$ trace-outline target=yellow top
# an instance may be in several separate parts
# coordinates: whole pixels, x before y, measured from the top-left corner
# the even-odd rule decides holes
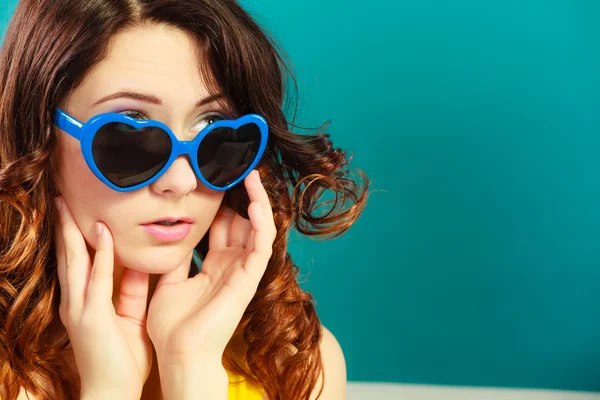
[[[263,400],[264,396],[262,389],[252,385],[241,376],[228,371],[229,382],[228,391],[228,400]]]

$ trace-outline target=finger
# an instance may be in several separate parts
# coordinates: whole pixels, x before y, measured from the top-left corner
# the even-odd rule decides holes
[[[98,310],[109,310],[112,305],[113,283],[114,257],[113,244],[112,237],[107,226],[101,223],[95,223],[95,230],[97,235],[96,250],[93,264],[90,276],[85,306]]]
[[[262,209],[263,214],[268,221],[272,223],[274,228],[274,220],[272,211],[272,207],[267,193],[261,181],[260,176],[257,170],[255,170],[250,174],[249,174],[245,181],[246,188],[251,202],[257,201],[260,205]]]
[[[66,287],[68,291],[68,309],[69,313],[78,313],[82,310],[85,300],[85,295],[90,267],[90,261],[85,240],[65,200],[61,197],[57,203],[59,211],[59,235],[62,245],[62,253],[65,276]]]
[[[235,246],[246,247],[247,245],[249,235],[252,230],[252,225],[250,220],[244,218],[237,213],[233,218],[230,233],[230,245]]]
[[[164,284],[173,283],[178,283],[187,280],[188,278],[191,265],[191,256],[185,258],[184,262],[179,266],[173,270],[165,274],[161,275],[157,284],[157,288]]]
[[[129,268],[124,268],[121,278],[120,289],[120,293],[116,312],[119,316],[135,320],[142,323],[146,318],[146,310],[148,294],[149,280],[149,273],[136,271]]]
[[[249,207],[249,213],[253,228],[253,250],[248,256],[245,267],[249,275],[253,277],[257,284],[260,280],[267,266],[269,260],[272,254],[272,249],[274,238],[272,231],[269,226],[269,222],[262,212],[262,207],[256,202],[252,202]]]
[[[227,247],[230,245],[230,234],[231,224],[235,214],[233,210],[222,204],[210,227],[209,234],[209,249],[215,249]]]

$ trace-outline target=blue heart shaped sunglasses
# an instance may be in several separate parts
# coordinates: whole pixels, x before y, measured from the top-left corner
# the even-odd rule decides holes
[[[157,120],[140,120],[118,113],[105,113],[94,116],[84,124],[61,110],[57,109],[54,122],[57,127],[79,140],[84,158],[91,171],[103,182],[116,191],[126,192],[139,189],[156,181],[180,155],[188,155],[195,174],[209,188],[220,191],[228,190],[243,180],[258,163],[266,148],[268,137],[268,125],[264,117],[256,114],[245,115],[235,120],[220,120],[210,124],[200,131],[194,140],[180,142],[168,126]]]

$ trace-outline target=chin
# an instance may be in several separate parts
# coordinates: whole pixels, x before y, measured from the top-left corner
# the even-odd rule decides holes
[[[194,248],[187,249],[182,246],[175,246],[161,247],[155,246],[149,249],[134,251],[129,251],[125,254],[120,254],[118,251],[114,260],[123,266],[136,271],[154,274],[163,274],[173,271],[184,263],[190,267],[192,260],[192,255]]]

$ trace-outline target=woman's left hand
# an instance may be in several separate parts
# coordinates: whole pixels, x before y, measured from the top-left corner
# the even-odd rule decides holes
[[[155,347],[160,366],[161,361],[181,365],[221,365],[221,359],[226,346],[233,334],[256,291],[272,253],[272,247],[276,234],[276,229],[269,199],[257,171],[253,171],[244,180],[250,200],[248,211],[250,220],[246,220],[229,208],[221,207],[210,228],[208,253],[202,264],[202,272],[188,279],[189,265],[184,265],[161,277],[153,294],[148,311],[147,324],[148,333]]]

